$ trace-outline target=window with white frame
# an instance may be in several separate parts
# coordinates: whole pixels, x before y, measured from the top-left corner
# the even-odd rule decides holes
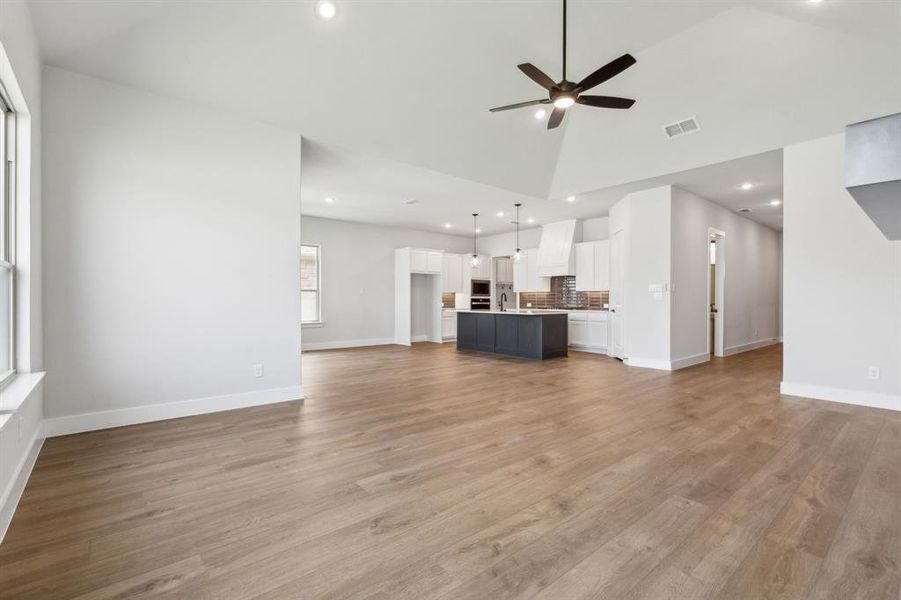
[[[321,249],[319,245],[302,244],[301,249],[301,319],[302,324],[321,323]]]
[[[15,172],[14,168],[15,148],[15,116],[0,85],[0,386],[8,381],[15,372],[14,336],[14,294],[15,272],[14,247],[15,199]]]

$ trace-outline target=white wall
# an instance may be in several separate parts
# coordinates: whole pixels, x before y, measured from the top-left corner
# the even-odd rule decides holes
[[[672,360],[686,359],[707,353],[707,327],[709,319],[707,286],[709,268],[708,227],[725,232],[725,241],[720,251],[725,263],[724,334],[724,350],[727,355],[778,340],[779,336],[779,308],[780,234],[680,188],[672,187],[672,247],[673,251],[672,334]]]
[[[0,78],[5,84],[17,111],[18,154],[17,158],[16,257],[17,266],[16,315],[16,365],[20,375],[0,392],[0,541],[4,535],[42,442],[43,388],[40,374],[25,375],[39,371],[43,368],[41,284],[41,64],[36,37],[26,3],[18,0],[0,1]]]
[[[52,433],[294,398],[300,394],[299,261],[300,227],[300,135],[190,104],[48,67],[44,79],[45,244],[46,413],[49,418],[102,411],[100,415],[56,420]],[[254,378],[252,364],[263,362],[265,377]],[[161,411],[147,406],[184,401]]]
[[[600,241],[609,239],[609,226],[610,218],[605,216],[587,219],[582,220],[582,242]]]
[[[441,249],[449,252],[464,253],[471,251],[471,239],[414,230],[304,216],[301,236],[304,243],[320,244],[322,248],[322,327],[307,327],[303,329],[304,348],[312,348],[350,344],[359,345],[394,342],[394,249],[408,246]]]
[[[901,242],[888,242],[844,188],[844,138],[842,134],[785,147],[784,155],[784,344],[783,393],[901,410]],[[870,365],[880,368],[879,380],[867,379]]]
[[[671,270],[670,238],[671,234],[671,186],[663,186],[630,194],[623,201],[628,203],[627,246],[625,254],[625,270],[624,293],[626,300],[626,353],[631,365],[662,367],[670,361],[670,301],[667,293],[657,295],[648,291],[649,284],[670,284]]]
[[[512,256],[516,248],[516,232],[507,232],[509,233],[497,234],[483,237],[478,239],[478,253],[491,256]],[[519,247],[523,250],[531,249],[539,247],[542,229],[538,226],[520,230]],[[471,253],[471,238],[467,250]]]
[[[478,239],[478,252],[490,256],[509,256],[515,252],[516,244],[516,232],[510,232],[485,237]],[[584,241],[596,241],[609,239],[609,218],[605,216],[581,220],[581,227],[577,229],[577,242]],[[540,226],[520,230],[520,248],[524,250],[538,248],[540,243],[542,230]]]
[[[18,115],[17,130],[31,151],[17,157],[19,177],[17,193],[21,199],[17,210],[17,313],[16,317],[17,333],[17,370],[27,372],[40,371],[43,367],[41,223],[42,206],[41,197],[41,115],[42,104],[41,61],[37,40],[26,2],[19,0],[4,0],[0,5],[0,43],[28,110]]]

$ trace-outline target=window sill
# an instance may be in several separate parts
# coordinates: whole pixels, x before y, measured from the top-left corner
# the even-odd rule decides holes
[[[38,372],[36,373],[21,373],[14,376],[0,392],[0,412],[15,412],[29,396],[44,378],[45,372]]]
[[[305,322],[301,324],[302,328],[321,328],[325,326],[325,321],[312,321],[310,322]]]

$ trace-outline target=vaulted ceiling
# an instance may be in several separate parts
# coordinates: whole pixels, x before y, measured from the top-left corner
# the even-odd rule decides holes
[[[529,109],[490,115],[488,107],[541,97],[540,88],[516,70],[515,64],[530,61],[558,79],[560,72],[560,1],[337,1],[338,17],[328,22],[316,19],[312,2],[237,0],[215,3],[189,0],[168,2],[35,0],[30,5],[46,63],[104,79],[202,103],[295,130],[320,144],[428,170],[509,193],[543,200],[584,193],[767,151],[841,130],[845,124],[897,111],[901,104],[901,1],[797,0],[570,1],[569,77],[576,80],[626,51],[637,57],[638,64],[593,92],[638,98],[629,112],[574,107],[561,128],[548,132]],[[668,141],[661,125],[695,115],[702,127],[701,132]]]

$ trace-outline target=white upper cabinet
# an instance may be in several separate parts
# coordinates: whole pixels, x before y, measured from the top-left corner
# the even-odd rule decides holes
[[[491,278],[491,262],[490,257],[483,255],[478,255],[480,260],[478,266],[471,266],[471,255],[466,255],[466,259],[471,268],[471,279],[484,279],[486,280]]]
[[[513,264],[513,280],[514,292],[520,292],[527,291],[528,285],[527,265],[528,261],[527,253],[523,252],[521,259]]]
[[[538,254],[539,250],[537,249],[526,250],[522,252],[522,256],[520,261],[512,262],[514,292],[545,292],[550,290],[550,277],[542,277],[538,275]]]
[[[462,293],[466,292],[464,287],[463,268],[464,255],[445,253],[443,257],[442,280],[443,280],[442,291],[447,292]]]
[[[501,258],[496,260],[496,268],[495,279],[496,283],[505,284],[513,283],[514,276],[513,273],[513,263],[512,259],[506,258]]]
[[[595,284],[597,290],[608,291],[610,288],[610,244],[609,240],[595,242]]]
[[[411,249],[411,272],[420,273],[434,273],[439,274],[442,272],[443,260],[442,258],[443,252],[434,250],[420,249]]]
[[[595,258],[596,250],[593,241],[575,244],[575,289],[578,291],[598,289],[595,286],[596,277]]]
[[[579,291],[600,290],[609,290],[610,284],[609,266],[610,254],[609,240],[579,243],[575,245],[575,270],[576,276],[575,289]]]

